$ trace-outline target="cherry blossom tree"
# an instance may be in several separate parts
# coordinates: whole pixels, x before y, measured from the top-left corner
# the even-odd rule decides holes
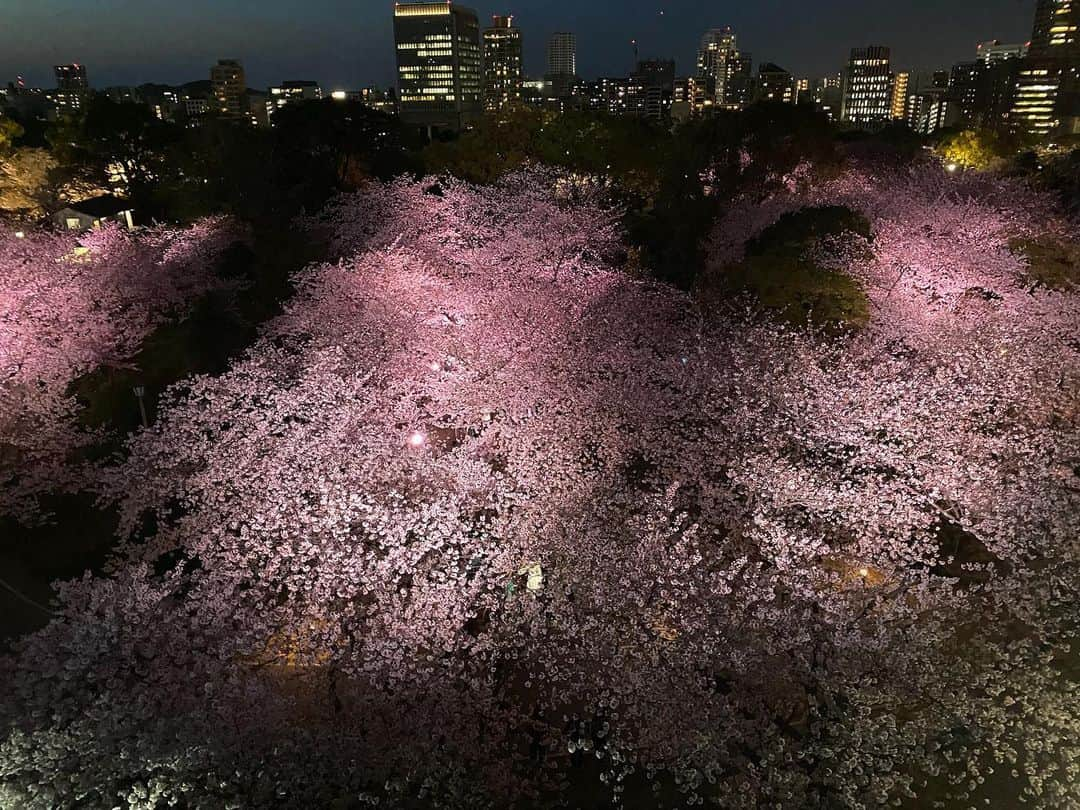
[[[6,231],[0,235],[0,481],[0,512],[32,516],[34,492],[74,485],[77,468],[66,463],[67,455],[90,438],[74,421],[78,405],[67,390],[72,380],[100,366],[124,364],[146,335],[165,320],[183,313],[185,307],[217,282],[213,272],[215,259],[236,237],[235,229],[225,221],[211,219],[185,229],[154,228],[134,234],[112,227],[82,235]]]
[[[855,206],[874,223],[873,257],[829,243],[808,248],[860,280],[875,307],[864,331],[831,338],[731,309],[706,311],[690,297],[622,275],[616,215],[593,190],[535,171],[487,189],[436,179],[378,185],[339,199],[310,224],[332,230],[337,260],[299,273],[294,300],[225,375],[187,379],[169,392],[157,425],[130,438],[130,457],[111,483],[124,534],[108,575],[61,584],[55,621],[2,660],[0,804],[43,808],[65,803],[159,805],[504,807],[515,804],[765,807],[858,807],[959,796],[973,804],[1006,788],[1042,807],[1080,802],[1074,639],[1080,505],[1079,346],[1074,296],[1025,285],[1022,261],[999,249],[1011,231],[1039,228],[998,182],[891,176],[893,193],[860,174],[757,203],[719,224],[711,252],[719,269],[783,211],[826,202]]]

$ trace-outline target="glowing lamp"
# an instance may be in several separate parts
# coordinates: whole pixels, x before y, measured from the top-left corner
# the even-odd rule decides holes
[[[25,238],[25,233],[22,231],[16,231],[14,235],[16,238],[21,239]]]
[[[946,165],[947,171],[951,172],[955,172],[958,168],[958,164],[954,163],[950,163]]]
[[[409,444],[414,447],[422,447],[426,442],[426,438],[424,434],[420,432],[414,432],[409,438]]]
[[[868,568],[863,567],[858,570],[859,577],[865,578],[869,576],[869,572]]]
[[[346,100],[347,96],[346,92],[343,90],[337,90],[330,93],[333,100],[341,101]]]

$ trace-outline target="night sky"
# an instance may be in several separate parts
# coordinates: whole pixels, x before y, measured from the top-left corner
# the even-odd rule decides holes
[[[5,83],[21,73],[31,85],[53,87],[52,63],[85,62],[93,87],[153,81],[172,83],[208,78],[208,66],[222,56],[243,60],[251,87],[262,87],[287,79],[316,79],[328,88],[392,84],[394,76],[391,0],[2,0],[0,15],[0,80]],[[839,70],[850,47],[874,43],[892,46],[895,67],[918,70],[944,67],[973,57],[976,42],[989,38],[1025,42],[1030,36],[1035,0],[756,0],[737,2],[633,0],[510,0],[506,4],[473,3],[485,26],[490,14],[512,12],[525,35],[526,67],[530,75],[543,73],[545,39],[555,29],[577,33],[579,73],[586,77],[627,74],[633,61],[630,39],[639,39],[641,56],[675,57],[678,74],[691,73],[697,40],[706,28],[734,25],[742,48],[752,51],[755,65],[772,60],[798,75],[821,76]]]

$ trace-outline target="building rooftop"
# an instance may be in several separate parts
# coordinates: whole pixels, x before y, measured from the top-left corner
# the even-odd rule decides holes
[[[69,204],[63,207],[97,218],[115,215],[132,207],[129,201],[110,194],[106,194]]]

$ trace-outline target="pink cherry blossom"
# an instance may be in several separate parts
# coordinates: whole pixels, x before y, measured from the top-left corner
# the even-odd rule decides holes
[[[535,171],[487,189],[435,179],[373,186],[338,199],[309,224],[331,232],[337,258],[298,274],[295,296],[256,344],[222,376],[190,378],[169,391],[158,423],[130,438],[128,462],[107,477],[124,535],[108,576],[61,584],[57,620],[0,661],[7,735],[0,739],[0,804],[40,808],[70,802],[308,807],[347,802],[464,807],[644,800],[653,789],[657,806],[864,807],[949,793],[975,803],[997,788],[996,772],[1036,807],[1080,803],[1079,703],[1066,670],[1072,660],[1080,530],[1080,365],[1075,296],[1025,286],[1021,261],[1002,252],[1009,235],[1059,227],[1034,221],[1029,192],[1006,181],[849,174],[824,187],[740,205],[718,227],[709,250],[715,268],[739,256],[745,241],[789,209],[839,201],[865,213],[875,230],[871,257],[830,244],[814,248],[861,282],[874,306],[867,329],[837,339],[778,325],[735,308],[705,312],[691,297],[622,274],[617,214],[590,185]]]
[[[235,229],[223,220],[206,220],[186,229],[154,228],[132,234],[113,227],[82,235],[0,232],[0,483],[0,512],[32,515],[34,492],[74,485],[78,470],[65,462],[70,452],[91,438],[74,423],[77,404],[67,391],[72,380],[101,366],[125,364],[143,340],[159,323],[181,314],[192,301],[216,283],[212,263],[223,248],[236,238]]]

